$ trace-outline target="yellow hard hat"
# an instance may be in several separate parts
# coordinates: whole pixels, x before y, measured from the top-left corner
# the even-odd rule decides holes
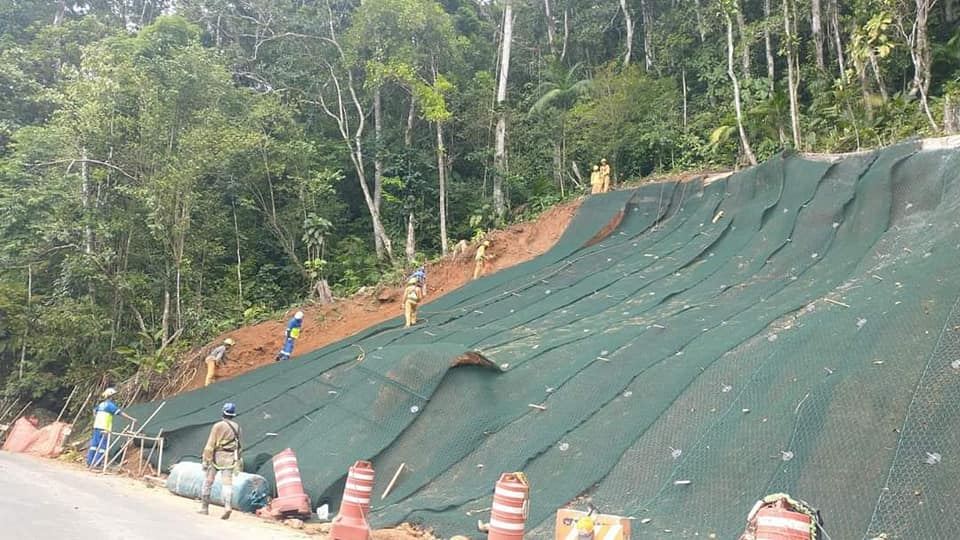
[[[418,283],[418,279],[414,277],[412,277],[408,279],[407,284],[409,285],[416,284]]]
[[[607,160],[604,158],[602,158],[601,161],[601,163],[607,163]]]
[[[484,240],[483,243],[483,245],[489,247],[490,243],[490,241],[488,240]]]
[[[227,337],[229,338],[224,339],[223,344],[228,346],[232,346],[236,343],[234,339]]]
[[[107,398],[117,393],[116,389],[112,387],[109,387],[102,392],[102,397]]]
[[[598,165],[594,165],[593,167],[593,171],[597,171],[599,170],[599,166]]]

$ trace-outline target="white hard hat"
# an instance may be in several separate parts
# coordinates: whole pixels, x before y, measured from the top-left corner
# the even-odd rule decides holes
[[[303,319],[304,315],[305,314],[301,311],[297,311],[294,317],[297,319]]]
[[[117,393],[116,389],[112,387],[109,387],[102,392],[102,397],[106,398],[111,396]]]

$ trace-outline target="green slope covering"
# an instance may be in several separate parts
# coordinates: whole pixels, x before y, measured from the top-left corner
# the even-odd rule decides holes
[[[555,509],[584,494],[603,511],[652,520],[635,526],[638,537],[736,537],[755,499],[783,490],[822,509],[830,537],[942,538],[960,526],[955,506],[960,484],[960,329],[958,253],[960,239],[960,151],[922,151],[914,143],[833,162],[810,161],[788,153],[723,180],[656,184],[588,199],[555,248],[539,258],[472,283],[422,308],[422,324],[407,330],[398,318],[326,348],[170,400],[151,426],[167,436],[166,455],[174,460],[197,455],[223,401],[237,401],[246,435],[247,470],[272,478],[269,456],[289,446],[297,452],[305,484],[315,501],[338,502],[347,468],[356,459],[372,459],[379,473],[370,520],[379,527],[403,521],[421,522],[446,535],[471,531],[490,505],[493,486],[501,471],[525,470],[532,483],[528,537],[551,539]],[[474,350],[501,368],[449,367],[452,359]],[[409,471],[384,501],[379,496],[401,462]],[[155,407],[148,403],[134,411],[141,418]]]

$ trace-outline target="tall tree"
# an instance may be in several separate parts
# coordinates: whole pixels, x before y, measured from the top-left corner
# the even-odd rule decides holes
[[[497,118],[495,131],[493,192],[494,210],[499,219],[503,219],[506,212],[506,204],[503,186],[507,168],[507,153],[506,149],[507,135],[507,112],[506,105],[507,85],[510,69],[513,23],[512,0],[505,0],[503,16],[499,74],[496,95]]]

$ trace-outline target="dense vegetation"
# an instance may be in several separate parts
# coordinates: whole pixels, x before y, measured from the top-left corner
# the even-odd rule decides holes
[[[454,240],[475,238],[492,226],[529,216],[561,199],[581,194],[592,163],[607,157],[617,182],[677,170],[749,164],[789,146],[811,151],[844,151],[887,144],[906,137],[957,131],[960,94],[960,1],[951,0],[622,0],[597,3],[577,0],[364,0],[95,0],[79,4],[34,0],[0,0],[0,379],[7,393],[52,400],[77,382],[124,378],[139,370],[164,371],[178,352],[240,322],[253,320],[325,292],[327,283],[340,295],[410,269],[412,262],[441,255]]]

